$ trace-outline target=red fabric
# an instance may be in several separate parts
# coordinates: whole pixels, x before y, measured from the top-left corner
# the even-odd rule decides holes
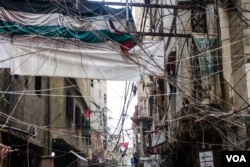
[[[120,147],[127,148],[129,143],[130,142],[122,142],[121,144],[120,142]]]
[[[86,118],[89,119],[91,115],[91,112],[89,108],[88,107],[86,114]]]
[[[124,156],[126,151],[128,147],[129,142],[123,142],[121,143],[120,144],[120,151],[122,152],[122,156]]]
[[[125,42],[121,44],[120,43],[120,47],[121,51],[127,53],[130,49],[134,47],[136,45],[131,41],[127,41]]]

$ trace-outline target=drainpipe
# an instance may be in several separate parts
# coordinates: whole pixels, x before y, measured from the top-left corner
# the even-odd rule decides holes
[[[8,107],[8,108],[7,111],[8,109],[7,113],[10,114],[12,110],[13,94],[11,93],[10,95],[10,99],[9,102],[10,100]],[[10,88],[10,89],[12,93],[14,85],[15,81],[15,78],[13,74],[12,76],[12,80],[11,78],[12,82]]]
[[[126,25],[127,31],[130,31],[129,26],[129,7],[128,0],[126,0]]]
[[[144,155],[144,151],[143,146],[144,148],[143,134],[143,121],[140,121],[140,141],[141,145],[140,150],[141,155]]]
[[[136,126],[134,131],[135,137],[134,136],[135,140],[135,145],[134,152],[138,152],[137,153],[139,152],[138,143],[138,126]]]
[[[217,40],[218,40],[217,44],[217,48],[221,48],[221,34],[220,25],[219,8],[219,4],[218,0],[217,0],[213,3],[215,3],[215,10],[216,8],[215,14],[217,17],[216,22],[217,26],[218,36]],[[224,73],[222,72],[223,73],[219,73],[219,79],[221,91],[221,95],[222,99],[227,101],[229,98],[226,97],[224,80]],[[223,58],[221,57],[222,53],[221,49],[219,49],[218,52],[218,71],[223,71]]]
[[[75,4],[76,3],[75,5],[77,6],[75,6],[78,11],[79,1],[80,0],[76,0]]]
[[[50,92],[49,90],[50,86],[49,77],[46,77],[46,87],[48,91],[47,92],[47,96],[45,98],[46,111],[45,122],[48,128],[47,133],[47,142],[48,150],[47,154],[50,155],[52,150],[51,146],[50,133],[49,129],[50,127],[50,95],[49,97]]]

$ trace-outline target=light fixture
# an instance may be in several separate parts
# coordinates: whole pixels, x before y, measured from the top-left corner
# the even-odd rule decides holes
[[[55,156],[55,152],[51,152],[51,156],[54,157]]]

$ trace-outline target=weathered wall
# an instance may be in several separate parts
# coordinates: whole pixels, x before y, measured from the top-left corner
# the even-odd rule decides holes
[[[11,90],[10,84],[11,85],[12,83],[11,79],[12,77],[13,76],[9,75],[9,70],[5,69],[1,69],[0,76],[0,92],[1,90],[0,97],[1,97],[0,100],[0,108],[1,112],[7,113],[9,108],[9,102],[11,94],[5,94],[6,89],[7,90]]]
[[[229,20],[228,12],[224,9],[223,8],[219,8],[218,15],[219,15],[219,19],[220,29],[218,33],[220,33],[221,54],[222,64],[222,71],[224,79],[229,83],[232,84],[233,80],[232,79],[232,56],[230,56],[231,54],[231,47],[230,43],[231,43],[230,37]],[[225,100],[228,102],[232,102],[232,92],[230,87],[226,84],[225,85]],[[231,108],[231,105],[230,107],[227,108]],[[218,51],[220,51],[219,48]]]
[[[46,96],[39,96],[39,94],[36,94],[34,90],[35,90],[35,77],[29,76],[16,76],[12,83],[12,88],[14,92],[16,91],[20,91],[19,94],[13,94],[12,99],[10,102],[11,110],[9,114],[18,119],[24,122],[15,125],[14,123],[14,127],[19,128],[25,131],[28,131],[30,127],[33,128],[36,126],[44,126],[46,121],[46,105],[45,100]],[[37,130],[37,135],[35,138],[31,138],[30,142],[32,142],[43,147],[45,143],[44,136],[44,131],[42,130]],[[41,85],[41,89],[45,89],[46,87],[45,82],[46,84],[46,78],[41,78],[41,83],[36,83]],[[45,92],[40,92],[43,93]]]
[[[76,120],[75,115],[75,110],[76,106],[80,108],[81,112],[84,116],[87,109],[87,108],[86,104],[78,91],[77,92],[78,88],[74,87],[75,84],[70,82],[70,80],[62,78],[51,78],[50,81],[50,86],[51,90],[50,95],[50,123],[52,131],[51,132],[51,138],[61,138],[63,139],[72,146],[87,155],[88,151],[88,141],[89,141],[86,137],[82,136],[81,128],[77,130],[75,123]],[[73,112],[73,120],[71,120],[67,117],[66,112],[66,96],[67,92],[74,97],[73,98],[73,104],[72,108]],[[55,89],[52,88],[57,88]]]
[[[248,101],[250,95],[248,91],[249,79],[249,65],[250,61],[249,57],[250,53],[250,44],[249,40],[250,34],[250,30],[247,26],[246,24],[250,24],[250,22],[249,21],[245,23],[243,21],[240,17],[239,12],[244,16],[249,18],[250,15],[249,12],[243,12],[242,10],[238,9],[238,11],[230,11],[229,14],[229,18],[230,22],[229,23],[230,31],[231,43],[232,59],[233,75],[234,85],[235,91],[239,93],[235,93],[234,92],[234,97],[235,107],[238,108],[243,104],[246,103],[239,96],[238,94],[240,94],[245,100],[246,101]],[[238,6],[247,10],[250,8],[250,2],[249,2],[245,0],[241,0],[237,1],[237,5],[240,5]]]
[[[228,11],[229,25],[228,25],[230,28],[230,35],[231,45],[232,65],[233,71],[238,69],[238,68],[244,64],[244,48],[243,31],[246,26],[241,19],[238,11],[230,10]],[[238,3],[236,4],[240,4],[242,0],[238,0]]]
[[[247,78],[249,77],[247,73],[246,75],[247,67],[248,69],[250,64],[246,64],[242,66],[239,69],[233,73],[234,87],[234,88],[237,92],[236,94],[234,91],[234,108],[237,109],[238,109],[244,106],[246,100],[249,94],[248,93]]]

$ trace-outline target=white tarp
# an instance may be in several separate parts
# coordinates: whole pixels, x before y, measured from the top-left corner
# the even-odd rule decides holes
[[[162,41],[144,41],[143,43],[139,44],[130,50],[129,53],[131,53],[133,58],[135,61],[139,61],[144,67],[144,74],[150,75],[154,75],[163,76],[164,74],[164,42]]]
[[[76,45],[76,43],[62,43],[52,39],[46,40],[32,38],[24,40],[17,40],[12,43],[4,43],[8,46],[1,45],[0,50],[7,49],[5,52],[1,52],[3,56],[2,59],[7,59],[9,60],[4,62],[7,66],[0,62],[0,68],[6,68],[10,62],[11,74],[22,75],[59,77],[88,78],[110,80],[124,80],[139,81],[142,75],[149,74],[163,75],[164,51],[163,41],[148,41],[134,47],[127,56],[123,55],[115,46],[108,46],[105,44]]]
[[[111,80],[138,80],[139,74],[138,66],[135,64],[133,64],[121,56],[118,56],[116,52],[87,50],[70,50],[61,48],[57,49],[48,47],[31,47],[20,45],[13,45],[12,50],[12,55],[17,58],[11,59],[11,73],[20,75],[43,76],[67,77],[78,78],[89,78]]]
[[[10,45],[11,47],[10,43],[10,40],[4,37],[0,37],[0,68],[10,68]]]

